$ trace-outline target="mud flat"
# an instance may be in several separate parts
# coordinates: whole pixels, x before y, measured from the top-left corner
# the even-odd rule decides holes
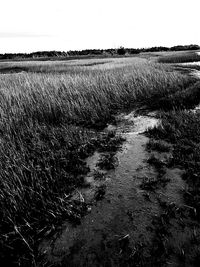
[[[151,155],[146,149],[146,145],[149,139],[144,133],[148,129],[157,126],[159,121],[154,114],[149,114],[144,116],[138,115],[134,112],[127,114],[122,114],[117,117],[117,124],[108,126],[106,131],[115,131],[126,139],[121,148],[114,156],[114,167],[109,170],[103,168],[99,163],[105,155],[109,154],[97,152],[86,160],[90,170],[89,174],[85,178],[86,187],[77,189],[73,194],[73,198],[86,203],[88,207],[88,212],[79,225],[73,225],[67,222],[63,224],[62,231],[58,232],[53,238],[45,240],[40,244],[40,252],[43,258],[41,265],[52,266],[141,266],[144,256],[147,263],[151,257],[151,248],[155,240],[155,231],[151,228],[152,218],[157,217],[162,213],[162,208],[159,201],[182,203],[182,199],[180,193],[181,188],[184,186],[181,176],[182,172],[178,169],[172,169],[164,168],[164,172],[160,175],[158,168],[148,162]],[[154,157],[162,158],[165,162],[169,157],[164,153],[156,154],[154,152]],[[159,183],[158,177],[165,177],[165,185]],[[153,184],[153,187],[148,188],[148,184]],[[142,248],[142,255],[138,256],[140,252]],[[136,265],[133,265],[134,260]]]

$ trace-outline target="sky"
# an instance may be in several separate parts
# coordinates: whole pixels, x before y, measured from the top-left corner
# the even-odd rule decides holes
[[[117,48],[121,46],[129,48],[136,48],[158,46],[168,46],[192,44],[200,44],[200,18],[199,14],[200,8],[200,0],[0,0],[0,53],[9,53],[43,51],[55,50],[60,51],[91,49],[96,49]]]

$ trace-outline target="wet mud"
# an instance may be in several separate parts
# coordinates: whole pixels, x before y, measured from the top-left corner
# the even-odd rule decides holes
[[[123,136],[125,140],[120,150],[112,155],[114,164],[114,168],[104,168],[99,164],[105,156],[111,154],[104,152],[96,152],[90,157],[86,161],[90,171],[84,179],[86,185],[74,191],[72,199],[86,203],[88,208],[88,212],[82,219],[80,225],[73,225],[68,222],[64,223],[60,232],[54,235],[54,237],[43,241],[40,245],[40,252],[43,258],[40,266],[134,266],[154,266],[148,264],[151,257],[151,250],[148,248],[154,246],[155,238],[155,229],[152,228],[152,222],[153,218],[158,218],[163,211],[161,203],[176,203],[176,205],[182,204],[181,189],[185,186],[181,176],[183,171],[177,168],[172,169],[168,168],[168,163],[171,153],[148,152],[146,148],[149,138],[144,134],[148,129],[157,126],[159,122],[154,113],[142,116],[132,112],[128,114],[120,114],[116,119],[116,125],[109,125],[104,131],[115,131],[117,135]],[[157,158],[162,165],[150,164],[148,160],[152,157]]]

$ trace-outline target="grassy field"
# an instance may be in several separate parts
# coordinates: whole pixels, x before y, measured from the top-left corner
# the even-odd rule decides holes
[[[158,57],[158,62],[163,63],[183,63],[192,62],[196,62],[200,61],[200,57],[199,53],[190,51],[189,52],[185,52],[186,51],[182,52],[174,52],[168,53],[170,52],[164,52],[156,55],[160,57]]]
[[[157,63],[150,63],[146,59],[136,58],[120,58],[116,59],[106,59],[79,60],[64,62],[17,62],[1,63],[0,72],[5,74],[0,75],[0,127],[0,215],[2,219],[0,226],[0,237],[1,261],[8,264],[24,266],[37,265],[37,246],[42,237],[47,236],[64,219],[79,220],[85,209],[84,205],[74,205],[68,197],[71,191],[83,182],[83,175],[89,172],[84,159],[103,143],[111,143],[112,147],[113,136],[102,135],[101,131],[113,117],[118,112],[144,105],[151,109],[178,109],[182,107],[195,104],[194,95],[199,97],[199,85],[194,78],[182,75],[168,67]]]

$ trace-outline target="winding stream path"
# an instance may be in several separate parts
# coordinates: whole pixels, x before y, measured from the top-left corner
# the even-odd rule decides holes
[[[93,172],[97,171],[96,163],[98,162],[100,156],[97,152],[91,157],[86,160],[91,170],[86,179],[90,185],[86,188],[80,189],[79,193],[84,200],[90,203],[94,196],[95,188],[102,183],[106,186],[106,192],[104,197],[101,201],[97,201],[91,208],[91,212],[86,215],[78,226],[73,226],[69,223],[65,223],[62,233],[50,240],[44,240],[40,247],[42,253],[47,261],[54,266],[128,266],[123,260],[126,259],[126,254],[131,255],[130,251],[134,252],[135,246],[138,242],[151,244],[152,236],[152,232],[147,228],[150,226],[153,216],[158,216],[161,208],[158,202],[158,195],[170,199],[170,201],[180,201],[179,189],[183,186],[180,176],[180,170],[177,169],[166,171],[166,175],[170,176],[171,182],[166,188],[159,189],[157,193],[153,192],[148,193],[140,188],[144,179],[155,179],[158,174],[156,169],[148,164],[147,161],[150,156],[145,147],[149,140],[143,133],[148,129],[158,125],[159,122],[152,113],[145,116],[138,116],[133,111],[129,114],[121,114],[117,119],[118,121],[117,126],[109,125],[107,131],[114,130],[119,134],[124,136],[126,139],[121,149],[116,155],[118,162],[118,166],[113,170],[104,173],[104,177],[103,182],[96,181],[93,177]]]

